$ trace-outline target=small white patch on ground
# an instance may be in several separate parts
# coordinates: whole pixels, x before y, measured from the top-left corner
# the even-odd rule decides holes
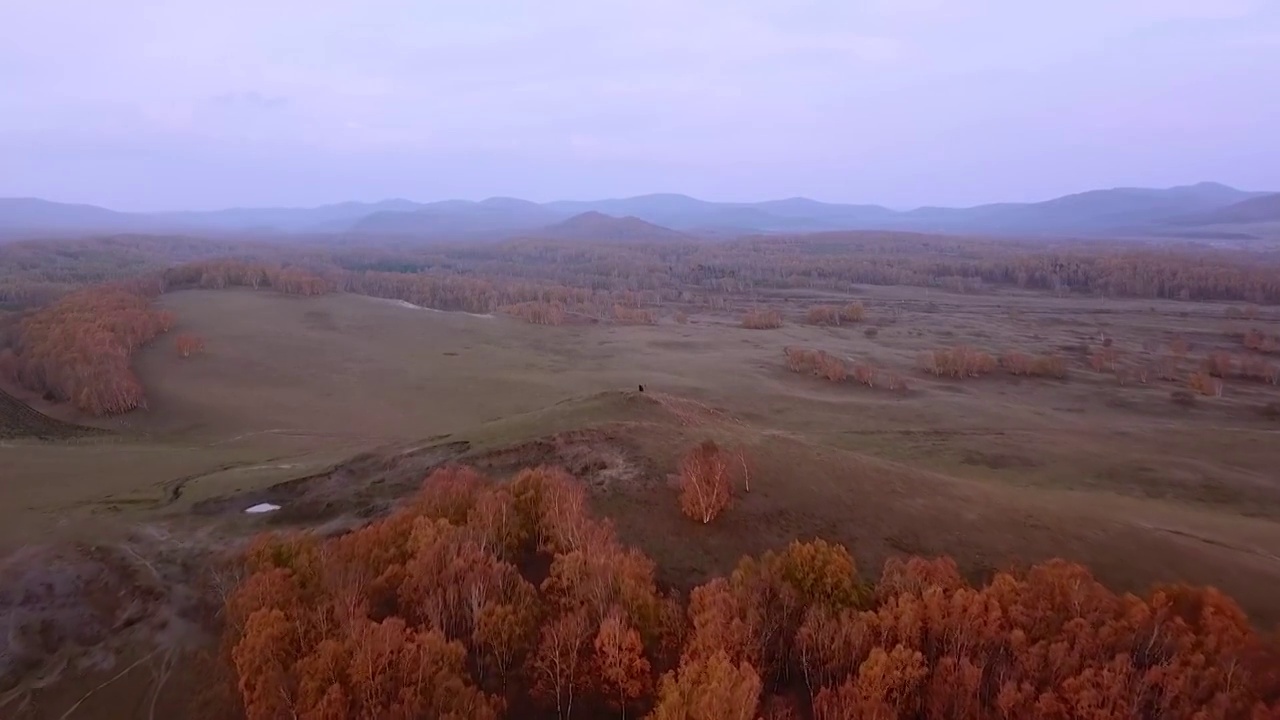
[[[481,318],[491,318],[495,317],[492,313],[486,314],[473,313],[460,311],[448,311],[425,307],[421,306],[402,300],[386,298],[377,298],[375,297],[371,299],[405,308],[421,310],[432,312],[458,314]]]
[[[279,505],[268,503],[261,503],[248,508],[243,512],[251,514],[258,514],[272,512],[280,509]]]

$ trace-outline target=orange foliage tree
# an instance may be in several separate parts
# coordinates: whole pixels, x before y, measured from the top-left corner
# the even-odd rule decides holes
[[[678,474],[681,509],[687,516],[704,524],[709,523],[730,504],[733,481],[733,459],[711,440],[706,440],[686,453],[680,463]]]
[[[172,314],[150,308],[150,299],[156,290],[143,283],[96,286],[74,292],[25,318],[20,325],[15,352],[6,363],[22,385],[60,401],[71,402],[82,411],[96,415],[123,413],[145,404],[145,395],[140,382],[130,367],[132,353],[160,333],[167,332],[174,322]]]
[[[1280,640],[1259,635],[1237,605],[1215,589],[1163,586],[1140,596],[1111,592],[1080,566],[1056,560],[971,585],[950,559],[897,558],[887,561],[875,584],[864,581],[846,548],[822,541],[796,542],[780,551],[743,559],[731,573],[692,589],[687,607],[658,591],[653,561],[618,543],[609,525],[588,515],[580,486],[562,471],[543,468],[522,471],[513,483],[498,487],[467,467],[433,472],[418,495],[388,517],[340,537],[272,536],[257,540],[244,555],[248,574],[226,601],[227,653],[244,717],[390,718],[395,717],[493,718],[528,703],[560,718],[639,714],[654,718],[920,718],[930,720],[1009,718],[1271,718],[1280,710]],[[777,695],[762,708],[764,688]]]
[[[663,677],[655,708],[649,716],[649,720],[753,720],[759,703],[762,684],[758,674],[746,662],[735,664],[721,651],[707,658],[692,660],[681,665],[678,672]]]
[[[644,647],[639,633],[627,623],[620,613],[613,613],[602,622],[594,642],[594,666],[600,688],[605,695],[616,701],[621,717],[625,719],[627,706],[649,693],[652,681],[650,664],[644,655]]]

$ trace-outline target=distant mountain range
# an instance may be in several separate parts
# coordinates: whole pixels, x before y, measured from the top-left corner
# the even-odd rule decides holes
[[[901,212],[877,205],[837,204],[798,198],[748,203],[709,202],[678,194],[656,194],[620,199],[539,203],[513,198],[492,198],[478,202],[459,200],[419,203],[398,198],[374,203],[349,202],[309,208],[238,208],[207,212],[123,213],[94,206],[59,203],[33,198],[0,199],[0,234],[29,236],[129,232],[160,232],[254,234],[338,234],[467,239],[523,236],[571,239],[635,240],[752,233],[795,233],[846,230],[892,230],[969,234],[1067,236],[1098,235],[1186,235],[1189,228],[1212,237],[1215,227],[1230,227],[1236,237],[1249,225],[1280,222],[1280,193],[1250,192],[1211,182],[1162,189],[1122,188],[1089,191],[1034,203],[1002,203],[963,208],[923,207]]]

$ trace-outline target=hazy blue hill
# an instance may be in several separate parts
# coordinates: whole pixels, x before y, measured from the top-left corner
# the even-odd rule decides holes
[[[61,232],[145,230],[160,225],[154,219],[144,215],[116,212],[92,205],[60,203],[34,198],[0,198],[0,231],[36,231]]]
[[[891,209],[878,205],[864,204],[847,204],[827,203],[799,197],[780,200],[765,201],[751,204],[751,206],[776,217],[792,219],[803,219],[825,224],[892,223],[899,214]]]
[[[564,201],[548,203],[547,207],[558,211],[576,214],[594,212],[617,217],[632,216],[657,225],[683,230],[729,229],[751,231],[823,229],[827,225],[813,217],[797,214],[772,213],[760,203],[721,203],[705,201],[678,194],[651,194],[636,197],[595,201]]]
[[[1216,183],[1200,183],[1164,189],[1136,188],[1117,188],[1082,192],[1035,203],[999,203],[959,209],[927,207],[903,213],[908,219],[900,227],[923,230],[1004,233],[1090,233],[1146,227],[1179,215],[1221,207],[1255,195]]]
[[[1280,221],[1280,192],[1255,196],[1217,209],[1174,219],[1177,224],[1192,225],[1240,224],[1264,223]]]
[[[373,213],[354,223],[349,230],[356,233],[391,234],[403,235],[420,234],[436,235],[453,233],[466,234],[521,231],[545,226],[562,219],[563,215],[536,203],[510,198],[491,198],[480,202],[453,200],[425,204],[410,212],[394,211]]]
[[[392,199],[373,203],[345,202],[309,208],[233,208],[215,211],[162,213],[156,216],[179,225],[224,230],[242,230],[258,228],[269,228],[279,232],[324,231],[342,231],[362,218],[378,212],[412,211],[422,206],[418,203],[402,199]]]
[[[510,197],[494,197],[482,201],[454,200],[420,203],[398,198],[374,203],[346,202],[307,208],[234,208],[209,212],[121,213],[94,206],[57,203],[31,198],[0,199],[0,233],[30,232],[190,232],[361,233],[450,237],[501,236],[540,230],[585,213],[647,223],[663,229],[699,234],[792,233],[850,230],[891,230],[940,233],[1074,235],[1167,232],[1172,225],[1233,224],[1276,221],[1280,194],[1242,191],[1219,183],[1206,182],[1163,189],[1123,187],[1082,192],[1034,203],[997,203],[964,208],[927,206],[900,212],[876,205],[828,203],[800,197],[758,202],[711,202],[679,194],[664,193],[590,201],[560,201],[541,204]],[[600,217],[583,224],[606,224]],[[608,232],[626,235],[621,226]],[[561,230],[572,235],[573,225]]]

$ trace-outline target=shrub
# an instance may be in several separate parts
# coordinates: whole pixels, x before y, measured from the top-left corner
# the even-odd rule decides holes
[[[839,325],[841,321],[841,314],[840,309],[834,306],[825,305],[823,306],[816,306],[809,309],[806,316],[806,322],[815,325]]]
[[[1017,376],[1029,376],[1031,373],[1032,361],[1032,357],[1024,353],[1018,352],[1008,352],[1001,356],[999,362],[1002,367],[1011,374]]]
[[[1104,346],[1090,355],[1089,362],[1091,368],[1098,373],[1115,371],[1119,353],[1114,347],[1108,346]]]
[[[1154,369],[1155,376],[1164,381],[1178,381],[1181,377],[1178,365],[1178,358],[1171,356],[1165,356],[1157,359]]]
[[[1209,396],[1221,397],[1223,393],[1223,383],[1220,378],[1214,377],[1205,372],[1197,372],[1188,377],[1188,386],[1192,391],[1202,395]]]
[[[789,346],[783,349],[787,359],[787,366],[792,372],[802,373],[806,372],[833,382],[842,382],[847,379],[849,372],[847,365],[844,360],[825,351],[800,348]]]
[[[814,373],[819,376],[833,382],[842,382],[848,378],[848,371],[846,363],[841,359],[824,351],[818,351],[816,358],[816,363]]]
[[[1202,363],[1202,371],[1214,377],[1221,378],[1229,377],[1232,373],[1235,365],[1234,359],[1230,353],[1220,351],[1216,351],[1209,354]]]
[[[743,318],[741,324],[742,328],[755,329],[774,329],[782,327],[783,321],[781,314],[777,311],[773,310],[751,310]]]
[[[1280,367],[1260,357],[1254,356],[1248,356],[1241,359],[1240,364],[1240,377],[1247,379],[1270,383],[1274,385],[1280,383]]]
[[[1280,338],[1273,336],[1269,336],[1257,329],[1251,329],[1245,333],[1243,340],[1243,345],[1247,348],[1255,351],[1267,353],[1273,353],[1280,352]]]
[[[843,322],[860,322],[864,320],[866,315],[865,307],[859,302],[853,302],[840,309],[840,317]]]
[[[1067,374],[1066,362],[1064,358],[1056,355],[1044,355],[1035,358],[1032,363],[1030,374],[1034,376],[1041,377],[1065,378]]]
[[[809,309],[805,320],[810,324],[817,325],[833,325],[837,326],[846,323],[860,322],[865,319],[865,308],[859,301],[840,307],[826,305],[816,306]]]
[[[793,372],[804,372],[812,369],[815,363],[815,351],[791,346],[783,348],[788,368]]]
[[[204,340],[198,336],[190,334],[182,334],[175,337],[175,349],[180,358],[188,358],[194,354],[204,352],[205,348]]]
[[[875,387],[877,372],[873,366],[863,363],[859,363],[854,366],[853,375],[855,381],[868,387]]]
[[[652,311],[645,309],[628,307],[623,305],[614,305],[613,310],[614,319],[618,322],[623,324],[646,325],[654,325],[657,321],[656,317]]]

